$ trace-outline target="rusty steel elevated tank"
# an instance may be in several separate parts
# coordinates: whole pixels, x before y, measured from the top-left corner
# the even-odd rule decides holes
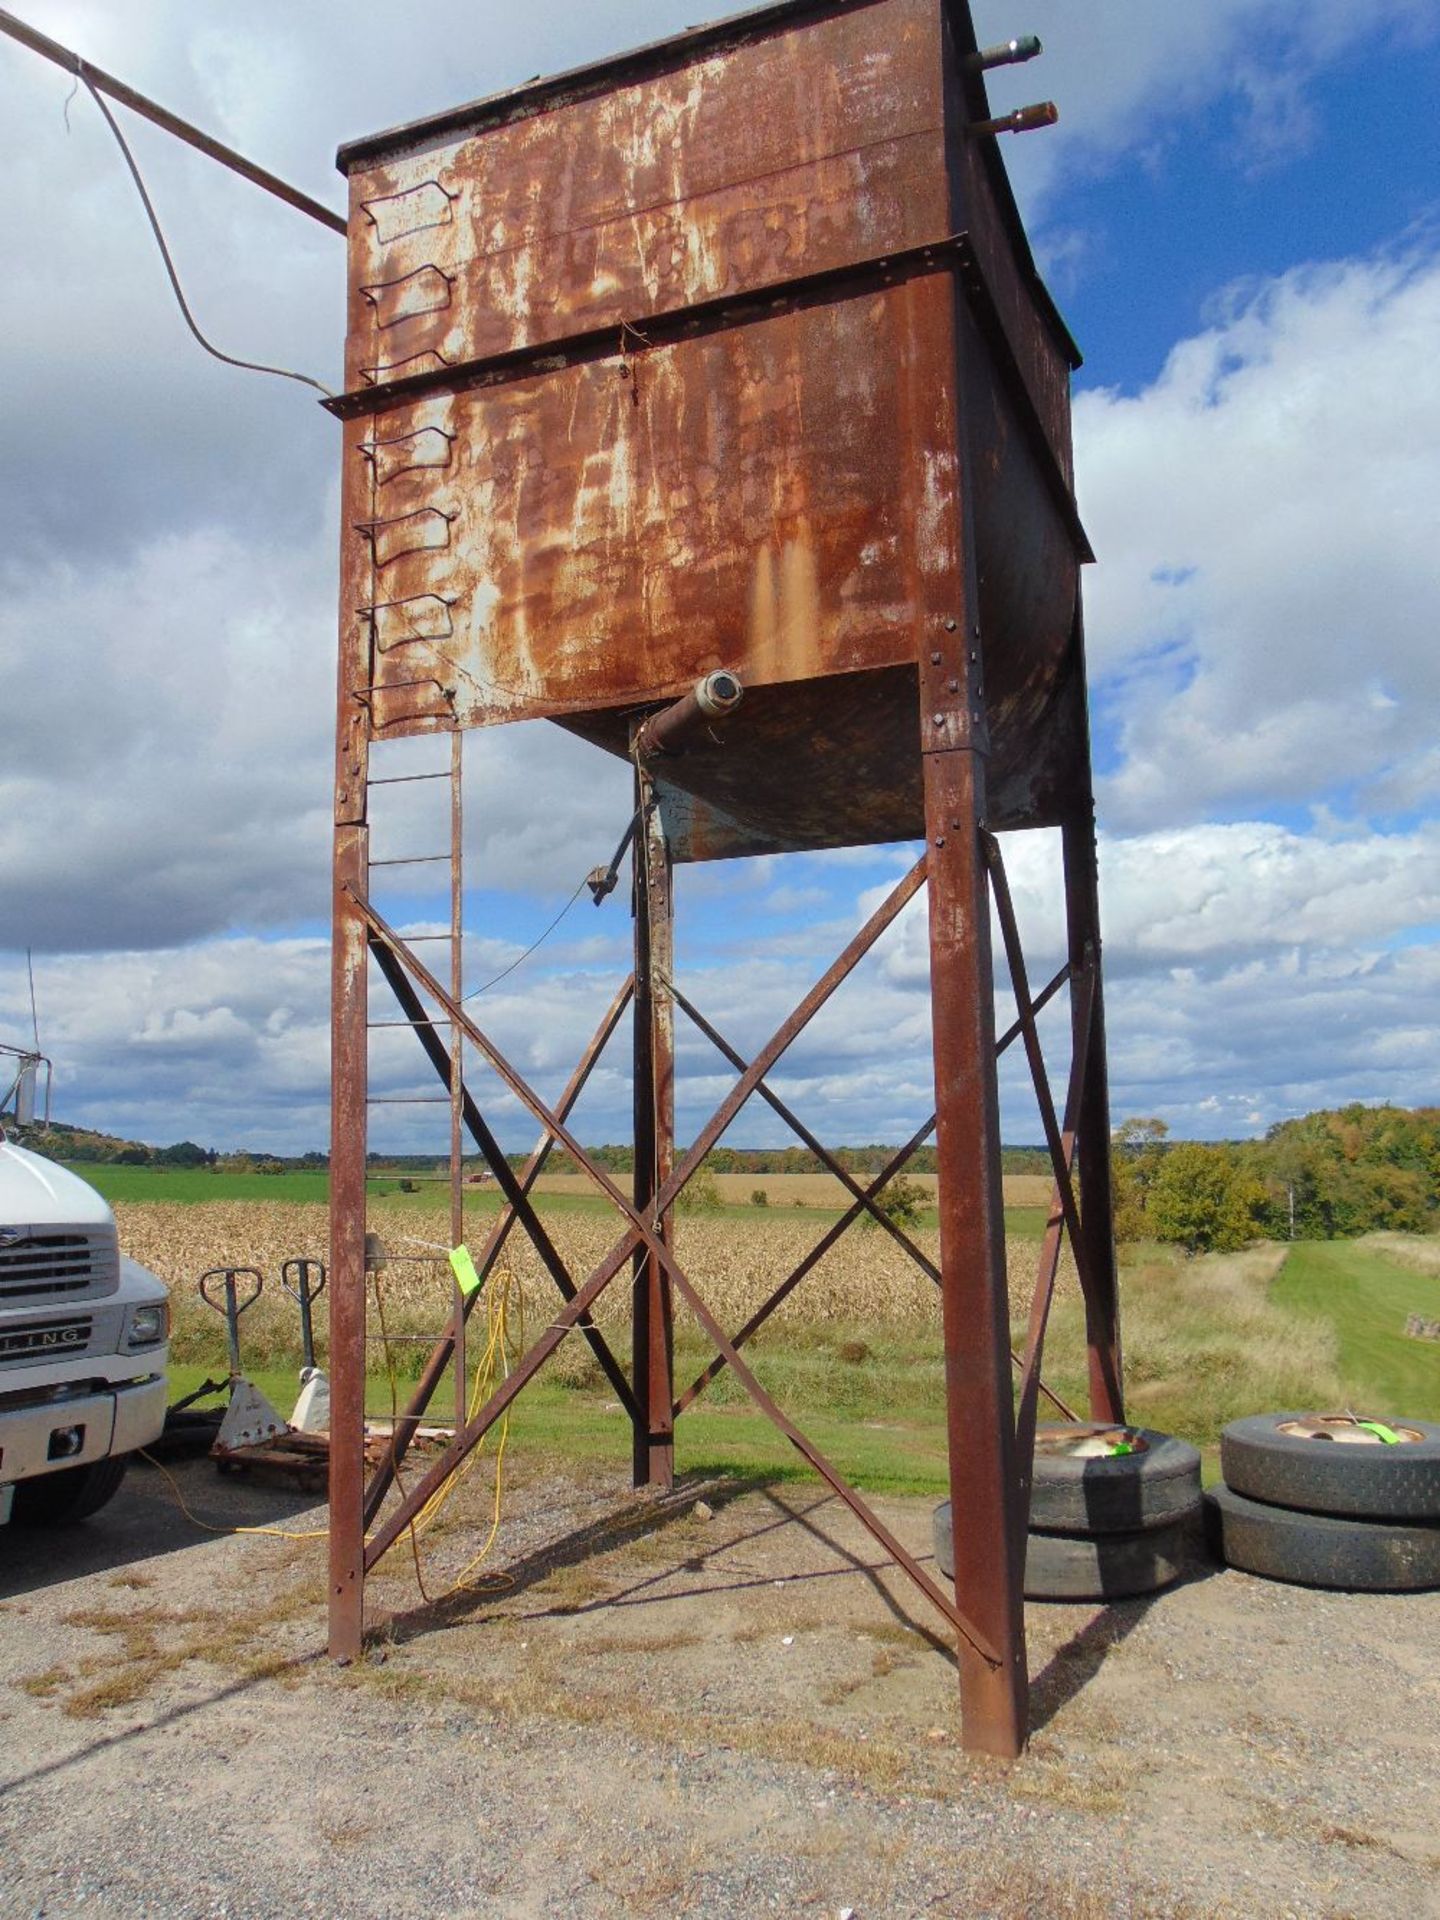
[[[347,379],[331,408],[345,422],[332,974],[330,1646],[339,1660],[362,1649],[365,1579],[568,1335],[585,1337],[630,1418],[635,1485],[673,1486],[677,1421],[724,1367],[954,1629],[966,1745],[1015,1755],[1029,1725],[1022,1570],[1040,1393],[1044,1338],[1063,1243],[1072,1249],[1085,1307],[1090,1417],[1123,1420],[1096,859],[1078,574],[1089,553],[1074,505],[1068,405],[1074,349],[1037,276],[997,149],[998,132],[1053,119],[1052,107],[992,118],[984,73],[1031,42],[980,51],[964,0],[790,0],[351,144],[339,156],[350,186]],[[851,1193],[853,1203],[821,1244],[867,1210],[888,1226],[875,1196],[934,1130],[940,1260],[909,1246],[939,1293],[955,1560],[943,1590],[750,1372],[739,1350],[816,1263],[805,1254],[732,1339],[680,1263],[671,1212],[706,1157],[757,1093]],[[590,876],[599,901],[629,862],[634,962],[554,1108],[488,1034],[464,989],[463,730],[539,717],[633,762],[634,811],[614,862]],[[523,1227],[564,1304],[483,1407],[468,1398],[464,1323],[481,1289],[460,1292],[404,1420],[417,1421],[448,1371],[457,1389],[456,1437],[413,1487],[398,1487],[405,1426],[366,1485],[367,1140],[371,1027],[408,1024],[446,1092],[453,1238],[465,1233],[462,1139],[467,1130],[506,1198],[476,1270],[488,1273],[512,1225]],[[673,863],[918,838],[924,850],[748,1061],[675,982]],[[867,1190],[766,1079],[923,887],[927,910],[935,1108]],[[371,897],[373,873],[446,860],[426,844],[371,859],[372,748],[415,734],[449,735],[449,768],[398,776],[450,783],[449,934],[403,934]],[[1015,1041],[1027,1058],[1056,1185],[1021,1351],[1012,1351],[996,1060]],[[1042,989],[1031,989],[1000,841],[1004,828],[1059,828],[1066,962]],[[563,1146],[620,1216],[620,1237],[593,1269],[571,1272],[527,1196],[552,1146]],[[564,1119],[629,1007],[634,1168],[627,1194]],[[676,1010],[706,1034],[740,1076],[683,1151],[675,1140]],[[466,1056],[483,1060],[543,1131],[519,1178],[466,1079]],[[1064,989],[1069,1001],[1069,1084],[1056,1101],[1035,1018]],[[716,1348],[712,1364],[678,1393],[672,1323],[678,1302]],[[630,1286],[628,1372],[589,1310],[612,1284]],[[1000,925],[1017,1018],[997,1035],[991,913]],[[383,981],[402,1018],[371,1021],[368,995]],[[424,957],[449,938],[448,985]]]
[[[919,746],[923,725],[956,726],[917,646],[917,608],[947,600],[958,553],[940,525],[958,495],[978,591],[990,820],[997,828],[1054,823],[1083,781],[1084,694],[1075,641],[1078,566],[1089,556],[1072,500],[1068,383],[1075,350],[1036,274],[993,137],[973,131],[987,111],[967,10],[940,0],[793,0],[355,143],[340,153],[351,196],[344,477],[344,586],[350,683],[375,739],[544,716],[625,755],[634,716],[723,668],[744,682],[744,720],[655,767],[673,857],[682,860],[912,838],[924,832]]]

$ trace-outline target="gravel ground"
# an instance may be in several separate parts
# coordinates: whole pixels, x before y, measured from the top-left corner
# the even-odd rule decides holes
[[[1123,1920],[1128,1916],[1440,1917],[1440,1596],[1330,1596],[1212,1572],[1147,1603],[1029,1608],[1035,1728],[1028,1756],[1011,1769],[961,1754],[953,1662],[918,1600],[886,1570],[848,1514],[815,1485],[690,1484],[664,1501],[617,1493],[612,1478],[535,1461],[518,1469],[483,1589],[424,1604],[403,1551],[373,1585],[377,1645],[362,1664],[340,1672],[321,1657],[322,1541],[204,1532],[183,1517],[159,1474],[140,1469],[101,1516],[59,1535],[0,1533],[0,1915],[327,1916],[327,1920],[520,1920],[619,1915],[985,1916]],[[325,1517],[293,1496],[217,1477],[203,1461],[176,1470],[188,1506],[217,1525],[266,1524],[304,1533]],[[424,1542],[426,1585],[441,1594],[482,1540],[489,1490],[469,1481]],[[911,1547],[927,1547],[929,1503],[875,1502]]]

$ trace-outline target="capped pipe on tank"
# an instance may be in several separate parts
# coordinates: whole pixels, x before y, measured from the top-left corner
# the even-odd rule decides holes
[[[1009,65],[1024,63],[1039,56],[1043,50],[1041,40],[1033,34],[1020,36],[979,50],[968,57],[965,64],[972,71],[982,72]]]
[[[743,698],[743,686],[737,673],[729,670],[716,670],[706,675],[688,692],[672,704],[647,718],[635,736],[635,751],[642,757],[680,753],[732,714]]]

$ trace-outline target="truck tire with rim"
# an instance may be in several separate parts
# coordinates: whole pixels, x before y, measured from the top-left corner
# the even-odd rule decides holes
[[[120,1455],[24,1480],[16,1485],[12,1514],[13,1523],[40,1526],[74,1523],[89,1517],[101,1509],[117,1492],[128,1466],[128,1455]]]
[[[1096,1536],[1032,1532],[1027,1537],[1023,1593],[1031,1601],[1109,1601],[1156,1592],[1174,1583],[1183,1573],[1195,1527],[1188,1517],[1129,1533],[1109,1533]],[[953,1580],[954,1565],[950,1502],[943,1502],[935,1510],[933,1525],[935,1556],[942,1574]]]
[[[1207,1518],[1217,1555],[1234,1568],[1279,1581],[1338,1591],[1405,1592],[1440,1587],[1440,1525],[1388,1523],[1299,1512],[1283,1506],[1263,1504],[1221,1485],[1205,1495]]]
[[[1088,1535],[1125,1534],[1161,1527],[1194,1514],[1200,1501],[1200,1455],[1193,1446],[1172,1436],[1141,1428],[1090,1423],[1046,1423],[1037,1428],[1030,1515],[1031,1529]]]
[[[1221,1435],[1221,1462],[1225,1484],[1235,1493],[1257,1501],[1309,1513],[1383,1521],[1440,1523],[1440,1425],[1412,1420],[1367,1423],[1350,1415],[1279,1413],[1242,1418],[1227,1425]],[[1399,1438],[1388,1442],[1370,1429],[1379,1424]]]

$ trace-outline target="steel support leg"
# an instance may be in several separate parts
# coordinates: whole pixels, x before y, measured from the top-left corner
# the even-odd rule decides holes
[[[329,1531],[329,1650],[333,1659],[349,1662],[360,1654],[363,1625],[363,1523],[366,1290],[365,1249],[368,948],[366,923],[355,903],[366,891],[368,826],[355,824],[338,826],[335,844],[335,893],[332,962],[332,1122],[330,1164],[329,1366],[330,1376]]]
[[[1079,985],[1087,954],[1093,974],[1087,1066],[1079,1109],[1077,1145],[1081,1189],[1080,1222],[1085,1257],[1080,1263],[1085,1288],[1090,1414],[1095,1420],[1120,1422],[1124,1417],[1116,1255],[1114,1242],[1110,1126],[1101,963],[1096,840],[1092,806],[1088,805],[1068,818],[1062,830],[1069,951],[1072,968],[1072,1025],[1076,1025],[1074,1044],[1079,1049],[1078,1022],[1087,1014]]]
[[[958,1647],[964,1746],[1011,1758],[1022,1750],[1027,1733],[1028,1695],[1022,1596],[1023,1563],[1013,1519],[1017,1495],[989,924],[989,891],[979,832],[983,806],[983,764],[975,751],[953,750],[925,756],[925,803],[929,845],[931,989],[937,1104],[937,1164],[949,1461],[957,1604],[998,1651],[1001,1663],[991,1667],[962,1640]]]
[[[635,835],[634,882],[635,995],[634,1006],[634,1203],[638,1213],[648,1216],[674,1165],[674,1002],[668,985],[673,969],[673,877],[670,853],[649,775],[640,767],[636,775],[637,830]],[[633,1290],[633,1389],[637,1407],[633,1430],[633,1484],[668,1489],[673,1485],[673,1303],[670,1279],[653,1252],[642,1247],[635,1256]],[[665,1243],[672,1246],[671,1214],[668,1208],[656,1224]]]

